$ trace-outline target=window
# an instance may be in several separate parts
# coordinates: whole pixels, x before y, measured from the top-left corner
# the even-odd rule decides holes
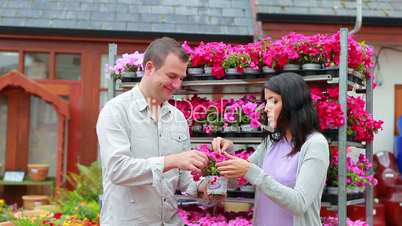
[[[107,88],[108,88],[106,76],[106,67],[108,63],[108,56],[107,54],[103,54],[101,55],[100,76],[100,98],[100,108],[101,110],[107,101],[108,95]]]
[[[79,54],[56,54],[56,78],[60,80],[80,80],[80,73],[81,59]]]
[[[41,79],[48,79],[49,58],[49,54],[47,53],[25,53],[24,58],[24,74],[28,76],[29,78],[34,79],[40,80]]]
[[[49,164],[49,176],[55,177],[56,171],[56,166],[57,140],[57,129],[58,119],[57,114],[52,105],[50,105],[39,98],[31,95],[30,120],[29,143],[29,163],[44,164]]]
[[[19,54],[16,52],[8,52],[0,51],[0,76],[1,76],[12,70],[18,70]]]
[[[0,96],[0,163],[2,166],[0,167],[0,171],[4,170],[5,165],[6,151],[7,130],[7,108],[8,110],[7,103],[7,98],[4,96]],[[2,172],[0,172],[1,176],[2,174]]]

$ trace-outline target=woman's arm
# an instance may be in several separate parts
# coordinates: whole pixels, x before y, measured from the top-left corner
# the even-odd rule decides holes
[[[296,183],[294,188],[290,188],[281,184],[268,175],[259,167],[255,163],[251,166],[245,177],[250,183],[254,185],[268,196],[274,201],[283,207],[288,209],[296,215],[302,215],[309,207],[320,192],[321,192],[326,180],[327,170],[329,163],[329,148],[326,139],[322,135],[313,137],[305,144],[307,149],[303,160],[300,167],[299,173],[296,179]]]

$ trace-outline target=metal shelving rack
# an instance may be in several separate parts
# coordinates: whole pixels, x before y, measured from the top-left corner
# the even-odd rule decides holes
[[[348,142],[346,133],[347,125],[347,116],[345,113],[345,124],[338,131],[338,155],[339,160],[338,175],[338,188],[340,192],[338,195],[338,202],[336,206],[323,202],[322,206],[338,210],[339,226],[346,226],[346,219],[347,215],[346,210],[347,205],[366,202],[366,220],[369,225],[373,226],[373,190],[372,186],[366,187],[366,199],[347,200],[346,185],[346,149],[347,145],[366,149],[367,158],[372,162],[373,156],[373,147],[372,143],[365,145],[353,142]],[[368,111],[372,114],[373,104],[372,82],[368,79],[366,85],[356,85],[347,78],[351,75],[362,79],[362,75],[349,70],[347,66],[348,62],[348,28],[340,28],[341,41],[341,52],[339,70],[339,77],[334,77],[330,74],[308,75],[304,77],[305,81],[310,82],[325,82],[329,84],[339,84],[339,101],[344,112],[347,112],[347,93],[348,89],[359,90],[363,93],[366,93],[366,106]],[[202,94],[225,93],[231,92],[236,94],[255,93],[260,93],[262,86],[267,78],[257,78],[255,79],[234,79],[212,80],[202,80],[184,81],[181,90],[176,94]],[[123,91],[134,86],[135,83],[125,83],[116,89],[116,81],[109,79],[108,86],[108,100],[116,96],[116,91]],[[257,144],[261,141],[261,137],[236,137],[235,142],[245,144]],[[116,59],[117,53],[117,44],[109,44],[109,65],[113,65]],[[193,143],[209,143],[212,138],[208,137],[194,137],[191,139]],[[230,198],[230,201],[250,202],[254,199],[240,198]],[[178,196],[179,200],[184,197]],[[368,173],[373,175],[373,172]]]

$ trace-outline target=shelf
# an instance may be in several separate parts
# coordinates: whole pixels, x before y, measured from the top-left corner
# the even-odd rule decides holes
[[[26,179],[21,182],[5,181],[2,178],[0,181],[0,186],[48,186],[50,190],[50,194],[53,195],[54,195],[55,180],[52,176],[51,178],[47,178],[46,180],[42,181],[33,181],[29,179]]]
[[[240,144],[258,144],[262,142],[262,137],[224,137],[231,140],[235,143]],[[214,137],[192,137],[191,140],[192,143],[211,143]]]
[[[365,199],[363,198],[359,198],[361,199],[348,200],[346,203],[347,206],[358,204],[360,204],[365,203]],[[335,204],[332,204],[328,202],[321,202],[321,207],[326,207],[332,209],[336,209],[339,207]]]
[[[327,207],[336,209],[337,207],[338,199],[338,195],[336,194],[332,194],[326,193],[324,192],[322,196],[321,202],[321,206],[323,207]],[[365,202],[364,195],[364,193],[347,193],[347,198],[346,205],[351,205],[363,203]]]
[[[236,144],[259,144],[262,142],[263,138],[261,137],[223,137],[233,141]],[[191,137],[191,143],[211,143],[213,138],[216,138],[214,137]],[[349,141],[347,142],[347,146],[349,146],[359,148],[366,148],[366,145],[361,143]],[[336,141],[330,141],[331,140],[328,141],[330,145],[336,145],[339,143]]]
[[[188,204],[192,204],[207,203],[208,201],[198,198],[193,198],[188,196],[182,195],[175,195],[177,201],[179,205]],[[226,196],[225,201],[232,202],[247,203],[254,204],[254,198],[250,198],[232,197],[227,197]]]
[[[207,203],[205,200],[197,198],[193,198],[188,196],[182,195],[175,195],[177,202],[182,205],[188,204],[192,204]],[[351,197],[348,193],[348,199],[346,203],[348,205],[360,204],[365,202],[365,199],[363,198],[363,194],[353,194]],[[254,204],[254,198],[238,197],[230,197],[230,195],[228,195],[225,199],[225,201],[231,202],[248,203]],[[329,200],[325,200],[325,192],[322,197],[321,206],[324,207],[335,209],[337,209],[337,201],[333,201],[337,199],[337,195],[334,195],[333,200],[327,201]],[[253,195],[254,197],[254,192]]]
[[[237,94],[261,94],[264,84],[268,77],[276,76],[280,72],[273,74],[259,74],[251,76],[249,75],[244,75],[240,78],[216,80],[211,76],[190,76],[187,80],[183,81],[181,89],[176,92],[175,95],[196,94],[220,94],[224,93]],[[328,84],[338,84],[339,82],[338,69],[322,69],[320,70],[305,71],[301,70],[296,72],[303,75],[304,80],[307,82],[325,82]],[[361,74],[354,71],[349,71],[348,81],[349,89],[354,90],[365,90],[364,78]],[[134,80],[130,82],[125,82],[121,83],[120,88],[124,90],[132,87],[140,81],[140,78],[134,78]]]
[[[347,146],[359,148],[366,148],[366,145],[358,142],[347,141]],[[338,143],[337,141],[332,141],[330,142],[329,143],[329,144],[334,145],[336,145],[337,147]]]
[[[4,181],[2,178],[0,181],[0,185],[11,185],[9,186],[18,185],[49,185],[53,185],[55,182],[54,178],[48,178],[47,180],[41,181],[34,181],[27,179],[22,181],[22,182]]]

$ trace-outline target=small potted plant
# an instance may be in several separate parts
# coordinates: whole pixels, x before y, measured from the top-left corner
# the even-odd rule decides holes
[[[241,117],[240,115],[241,123],[241,130],[244,132],[260,132],[261,130],[261,122],[263,119],[264,115],[263,110],[265,105],[257,103],[254,96],[250,96],[248,97],[243,97],[243,103],[241,106]]]
[[[325,38],[325,36],[318,34],[317,35],[311,36],[306,36],[301,40],[299,41],[297,49],[298,52],[300,57],[300,61],[302,64],[302,69],[305,70],[317,70],[321,69],[322,66],[321,66],[324,62],[324,56],[323,52],[324,52],[322,43]]]
[[[205,74],[213,76],[216,79],[221,79],[225,76],[225,72],[223,67],[222,66],[223,61],[227,51],[229,49],[229,45],[226,44],[222,42],[209,42],[204,44],[205,53],[204,57],[206,63],[204,68]]]
[[[187,41],[185,41],[182,45],[183,48],[189,56],[189,60],[187,68],[187,74],[193,76],[203,76],[207,73],[204,73],[204,65],[206,65],[206,61],[205,56],[206,54],[205,45],[202,41],[197,47],[192,48],[189,46]]]
[[[348,193],[359,193],[363,192],[366,185],[368,184],[374,186],[377,184],[377,180],[375,179],[373,175],[369,175],[365,174],[372,168],[372,163],[367,159],[363,153],[361,153],[356,161],[349,156],[347,156],[346,161],[346,188]],[[327,184],[326,191],[330,194],[338,194],[338,168],[339,164],[338,157],[338,146],[331,146],[330,151],[330,163],[327,175]]]
[[[208,134],[213,134],[220,133],[222,130],[224,123],[220,116],[220,114],[217,108],[215,107],[210,107],[208,108],[207,117],[207,122],[204,127],[204,132]]]
[[[226,133],[236,133],[240,132],[240,123],[239,114],[241,110],[241,107],[236,103],[238,102],[233,102],[235,103],[230,104],[225,107],[225,111],[223,113],[224,119],[223,132]]]
[[[209,103],[209,101],[205,98],[201,98],[196,95],[195,95],[190,99],[190,103],[192,110],[191,119],[192,117],[192,126],[191,128],[193,133],[203,133],[204,129],[205,124],[206,126],[207,120],[207,114]]]
[[[223,161],[228,159],[224,156],[225,155],[215,153],[215,152],[211,150],[209,145],[203,144],[205,145],[199,145],[197,148],[198,150],[207,154],[209,160],[208,165],[208,166],[203,169],[202,172],[202,176],[204,176],[208,182],[207,187],[207,193],[211,195],[224,195],[227,193],[228,183],[228,179],[220,175],[216,165],[216,163]]]
[[[222,65],[225,70],[225,72],[228,76],[229,78],[232,74],[232,76],[241,75],[244,73],[244,67],[245,69],[248,65],[249,60],[250,62],[250,58],[247,54],[237,53],[232,53],[227,56],[223,62],[223,64]]]
[[[143,76],[142,69],[143,58],[144,54],[142,54],[137,51],[132,54],[123,54],[121,58],[117,59],[115,64],[112,68],[111,72],[114,79],[121,79],[123,83],[124,82],[134,82],[136,77],[140,77]],[[138,74],[137,76],[137,72],[139,72]]]

